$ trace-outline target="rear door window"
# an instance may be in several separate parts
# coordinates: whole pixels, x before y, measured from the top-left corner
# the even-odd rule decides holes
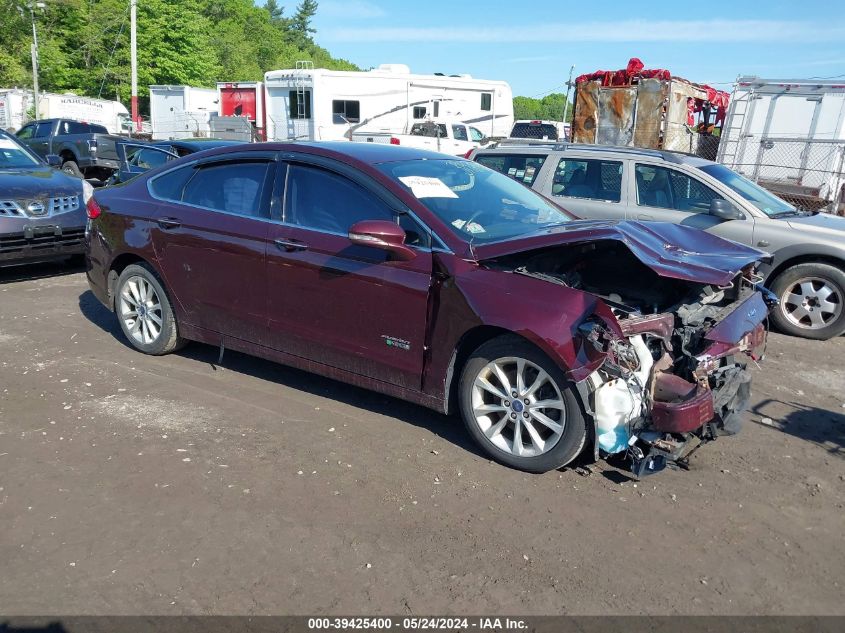
[[[674,169],[649,165],[637,164],[635,168],[635,174],[637,189],[637,199],[638,205],[677,210],[694,213],[709,213],[710,202],[715,199],[721,199],[721,195],[700,181]]]
[[[619,202],[621,198],[621,189],[623,165],[621,161],[614,161],[594,159],[570,159],[564,158],[559,161],[554,173],[551,192],[553,196],[600,200],[602,201]]]
[[[520,155],[516,154],[483,154],[476,157],[476,162],[507,176],[530,187],[533,185],[547,156],[543,154]]]
[[[176,193],[181,188],[181,202],[195,206],[251,217],[269,217],[269,210],[265,202],[265,192],[268,185],[271,161],[257,160],[234,160],[230,161],[208,163],[182,169],[193,169],[194,173],[183,186],[180,182],[180,178],[176,177],[172,189]],[[158,193],[158,183],[153,190]],[[155,179],[156,184],[161,179]]]

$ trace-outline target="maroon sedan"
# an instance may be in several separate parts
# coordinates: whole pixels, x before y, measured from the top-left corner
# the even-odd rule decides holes
[[[88,277],[93,292],[115,314],[130,344],[146,354],[166,354],[193,340],[261,356],[450,413],[459,411],[471,435],[493,459],[533,473],[565,466],[588,446],[593,454],[626,453],[639,476],[685,460],[700,443],[737,431],[749,394],[748,358],[758,358],[764,342],[768,295],[754,273],[763,253],[694,229],[668,224],[577,220],[512,179],[470,161],[408,148],[343,142],[316,144],[262,144],[222,148],[195,154],[117,186],[97,191],[88,205]]]

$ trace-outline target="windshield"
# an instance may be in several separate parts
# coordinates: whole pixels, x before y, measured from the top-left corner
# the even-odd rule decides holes
[[[769,216],[773,217],[784,214],[791,214],[797,212],[794,207],[756,184],[723,165],[715,164],[710,164],[699,167],[702,171],[715,178],[730,188]]]
[[[473,243],[501,241],[536,232],[544,228],[569,222],[573,219],[526,187],[499,173],[473,162],[457,159],[427,160],[429,159],[385,163],[377,166],[386,174],[396,180],[460,237]]]
[[[21,148],[16,142],[9,139],[0,137],[0,169],[31,167],[41,163],[28,152]]]

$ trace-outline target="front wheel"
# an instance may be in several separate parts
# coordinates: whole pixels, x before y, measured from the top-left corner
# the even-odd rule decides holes
[[[68,174],[79,178],[83,178],[83,174],[76,162],[72,160],[68,160],[63,163],[61,169],[64,172]]]
[[[133,347],[145,353],[153,355],[163,355],[176,350],[183,344],[183,340],[179,337],[176,319],[168,297],[160,280],[150,267],[144,264],[133,264],[125,268],[117,282],[114,302],[115,312],[122,330]]]
[[[800,337],[821,340],[826,340],[839,335],[845,332],[845,271],[829,264],[815,263],[806,263],[793,266],[778,275],[770,288],[778,298],[778,305],[772,314],[772,320],[781,332]]]
[[[572,383],[566,380],[563,371],[536,347],[516,336],[503,336],[485,343],[470,356],[461,374],[459,400],[462,416],[468,430],[478,444],[496,461],[527,472],[541,473],[567,465],[583,450],[587,436],[586,420],[574,392]]]

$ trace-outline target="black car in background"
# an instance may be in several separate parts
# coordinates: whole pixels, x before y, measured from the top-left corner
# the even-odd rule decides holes
[[[126,181],[135,176],[163,165],[169,161],[191,154],[205,150],[225,146],[241,144],[242,141],[202,138],[190,138],[149,143],[133,142],[125,142],[118,144],[117,151],[120,161],[120,166],[107,183],[114,184]]]
[[[89,183],[60,171],[61,158],[53,154],[47,155],[47,162],[11,135],[0,130],[0,266],[74,256],[81,256],[84,252],[84,235],[87,218],[85,207],[94,189]]]

